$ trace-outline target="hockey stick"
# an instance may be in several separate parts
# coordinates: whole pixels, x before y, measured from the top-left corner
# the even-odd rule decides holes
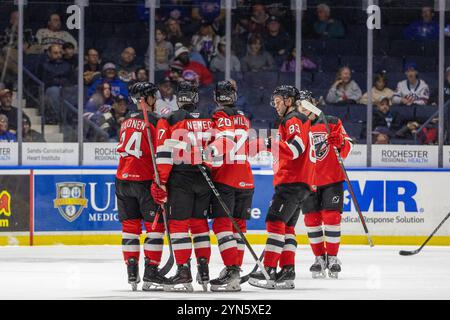
[[[248,273],[245,275],[241,277],[240,284],[242,284],[248,281],[250,277],[250,275],[254,272],[256,272],[258,268],[258,264],[256,264],[252,270]],[[262,261],[264,257],[265,251],[263,251],[260,256],[258,260],[261,261]]]
[[[350,192],[352,199],[366,235],[367,236],[370,247],[373,247],[374,245],[367,226],[365,220],[364,216],[362,214],[359,204],[357,200],[346,169],[345,168],[344,162],[338,151],[336,147],[332,147],[335,153],[339,164],[345,176],[345,180],[347,183],[349,192]],[[301,102],[301,106],[310,111],[317,116],[322,118],[326,127],[328,134],[330,134],[330,129],[328,121],[325,114],[318,108],[308,101],[303,99]]]
[[[423,248],[435,234],[450,216],[450,211],[446,216],[431,234],[421,246],[417,249],[412,251],[408,251],[402,250],[399,252],[400,255],[405,256],[409,256],[414,255],[420,252]]]
[[[233,217],[229,209],[223,200],[221,196],[205,169],[202,165],[197,165],[197,166],[215,195],[226,214],[230,220],[232,222],[233,226],[245,243],[246,247],[248,248],[250,252],[267,281],[271,279],[270,278],[261,261],[257,256],[250,244],[236,222]]]
[[[162,212],[163,220],[165,228],[169,246],[170,255],[168,260],[164,266],[160,270],[160,274],[164,276],[172,269],[174,262],[174,256],[171,238],[168,226],[165,208],[163,204],[157,212],[155,216],[152,226],[153,231],[159,218],[159,214],[161,210]],[[146,102],[141,100],[141,106],[143,111],[144,119],[146,126],[148,141],[150,149],[151,159],[152,157],[152,163],[154,171],[156,185],[161,186],[159,174],[157,170],[156,163],[156,159],[154,151],[154,147],[152,142],[150,128],[150,123],[148,118]]]

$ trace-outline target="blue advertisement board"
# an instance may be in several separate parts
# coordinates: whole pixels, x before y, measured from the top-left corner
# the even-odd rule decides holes
[[[35,176],[35,231],[107,231],[122,230],[118,218],[117,205],[115,196],[114,179],[114,175],[82,174],[40,174]]]
[[[114,174],[36,174],[35,179],[35,231],[40,232],[69,231],[118,231],[122,229],[118,219],[117,202],[115,197]],[[255,175],[255,193],[253,201],[252,218],[248,224],[248,230],[265,230],[265,217],[273,192],[272,181],[273,177],[269,175]]]

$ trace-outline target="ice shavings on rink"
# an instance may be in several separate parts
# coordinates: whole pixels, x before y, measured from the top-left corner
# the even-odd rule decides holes
[[[414,249],[410,247],[398,247],[382,246],[371,248],[364,246],[343,246],[340,255],[343,270],[339,280],[324,279],[313,280],[308,269],[314,260],[309,248],[303,246],[297,250],[297,269],[296,290],[274,291],[259,289],[244,283],[241,293],[203,293],[198,283],[194,284],[195,293],[132,292],[126,281],[126,269],[123,263],[120,246],[64,246],[42,247],[13,247],[0,247],[0,299],[178,299],[255,299],[260,300],[275,299],[450,299],[450,247],[427,247],[418,256],[402,257],[397,253],[401,249]],[[214,246],[210,268],[211,277],[217,276],[222,268],[221,260],[217,247]],[[254,265],[247,251],[243,273],[248,272]],[[264,246],[253,246],[259,255]],[[195,280],[196,268],[193,264],[192,271]],[[141,277],[143,272],[143,263],[141,259]],[[174,273],[175,267],[170,274]]]

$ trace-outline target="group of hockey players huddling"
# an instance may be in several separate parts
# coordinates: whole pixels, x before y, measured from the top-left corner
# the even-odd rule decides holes
[[[210,291],[240,291],[242,283],[247,280],[253,286],[271,289],[294,289],[296,241],[295,227],[302,211],[315,261],[310,269],[314,278],[330,276],[336,279],[341,269],[337,256],[340,242],[340,225],[343,202],[343,182],[345,177],[339,165],[335,150],[344,158],[349,154],[352,144],[339,119],[330,116],[320,117],[305,107],[306,102],[315,105],[315,100],[309,91],[300,91],[293,86],[285,85],[277,87],[272,94],[271,103],[279,116],[277,137],[262,139],[250,136],[251,122],[235,105],[237,97],[236,86],[233,81],[219,81],[213,94],[217,107],[211,115],[198,111],[198,88],[189,82],[180,82],[177,94],[179,109],[161,118],[153,112],[158,89],[153,83],[136,83],[130,89],[130,96],[139,111],[129,114],[122,124],[117,152],[121,155],[116,177],[116,193],[122,230],[122,250],[128,273],[128,281],[135,290],[139,281],[140,236],[144,224],[146,231],[144,246],[145,263],[143,291],[193,291],[190,261],[193,247],[197,264],[197,281],[206,290],[209,283]],[[254,181],[248,158],[262,151],[274,153],[274,194],[266,218],[267,240],[263,255],[264,272],[258,269],[247,277],[242,277],[241,271],[246,243],[239,233],[245,233],[250,214],[254,189]],[[217,238],[219,250],[225,267],[216,278],[210,279],[208,267],[211,255],[210,234],[208,219],[212,220],[212,229]],[[175,276],[165,277],[160,268],[165,232],[169,234],[177,269]],[[219,200],[202,174],[206,169],[223,202]]]

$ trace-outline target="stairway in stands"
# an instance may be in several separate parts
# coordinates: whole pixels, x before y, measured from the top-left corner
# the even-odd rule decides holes
[[[57,142],[55,143],[63,142],[63,135],[60,131],[59,125],[45,125],[44,129],[45,133],[44,138],[46,142]],[[37,132],[42,133],[41,126],[42,117],[38,113],[38,109],[28,107],[23,109],[24,113],[30,118],[31,124],[31,128]],[[15,102],[17,101],[15,96],[13,96],[13,107],[17,107]],[[23,100],[22,106],[27,106],[25,98]]]

